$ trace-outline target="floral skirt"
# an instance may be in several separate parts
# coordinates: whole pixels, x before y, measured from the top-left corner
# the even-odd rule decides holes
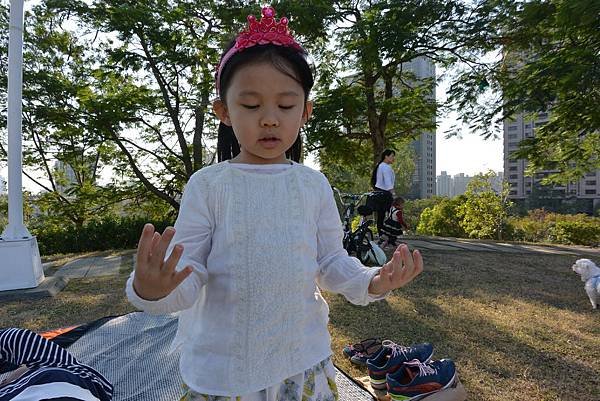
[[[286,379],[281,382],[263,390],[253,393],[235,397],[200,394],[188,389],[180,401],[338,401],[337,387],[335,381],[335,370],[331,358],[327,358],[311,368],[307,369],[305,372]]]

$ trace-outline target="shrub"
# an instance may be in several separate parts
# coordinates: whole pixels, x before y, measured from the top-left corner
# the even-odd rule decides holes
[[[503,225],[507,217],[506,207],[499,196],[493,192],[489,191],[480,193],[468,193],[465,202],[460,205],[460,214],[462,218],[460,225],[469,238],[486,239],[497,239],[501,238]]]
[[[45,225],[31,228],[32,234],[36,236],[40,251],[43,256],[58,253],[73,253],[102,250],[135,248],[144,225],[149,220],[141,217],[127,218],[113,217],[97,221],[93,221],[81,227],[77,227],[73,225],[57,226]],[[168,226],[174,223],[168,220],[161,221],[150,221],[160,233]]]
[[[586,216],[581,221],[577,219],[561,221],[556,221],[550,236],[550,241],[555,243],[594,246],[600,245],[600,219],[587,219],[587,216],[583,215],[575,215],[577,216]]]
[[[418,227],[422,213],[425,209],[433,207],[447,198],[435,196],[430,198],[411,200],[407,200],[404,205],[403,214],[404,219],[407,224],[411,230],[415,230]]]
[[[513,239],[534,242],[545,242],[577,245],[598,246],[600,243],[600,218],[596,217],[591,217],[583,214],[569,215],[565,215],[554,213],[550,213],[542,209],[537,209],[529,212],[527,216],[518,218],[511,218],[509,221],[514,230]]]
[[[442,200],[434,206],[426,208],[420,215],[420,220],[417,227],[417,233],[427,235],[458,237],[464,237],[465,233],[460,223],[462,219],[460,209],[465,199],[462,195],[451,199],[446,198]]]

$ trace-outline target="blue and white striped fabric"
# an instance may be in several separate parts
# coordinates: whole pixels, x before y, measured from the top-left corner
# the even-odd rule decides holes
[[[16,380],[0,387],[0,401],[27,401],[56,400],[111,401],[114,387],[100,373],[88,366],[80,363],[68,352],[59,346],[28,330],[13,328],[0,330],[0,369],[6,371],[25,365],[29,370]]]

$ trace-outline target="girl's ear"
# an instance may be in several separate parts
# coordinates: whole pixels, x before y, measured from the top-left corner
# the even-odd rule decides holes
[[[221,122],[228,126],[232,125],[230,120],[228,111],[225,102],[220,99],[218,99],[213,102],[213,109],[215,113]]]
[[[304,125],[310,118],[312,114],[313,106],[313,105],[312,101],[307,101],[305,104],[304,111],[302,117],[302,124]]]

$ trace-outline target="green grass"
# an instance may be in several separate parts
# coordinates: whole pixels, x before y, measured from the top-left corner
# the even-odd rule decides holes
[[[341,295],[326,294],[330,307],[330,326],[333,338],[334,362],[357,378],[368,373],[357,368],[343,358],[341,350],[344,345],[368,337],[379,336],[404,345],[427,341],[434,344],[434,358],[452,358],[457,364],[460,378],[468,392],[470,401],[543,400],[600,400],[600,311],[592,311],[581,280],[569,269],[576,257],[551,255],[520,255],[485,252],[459,252],[423,251],[427,269],[414,283],[396,292],[385,301],[362,307],[351,306]]]
[[[344,345],[369,337],[378,336],[404,344],[428,341],[435,345],[434,358],[452,358],[457,364],[459,375],[469,395],[469,401],[547,400],[584,401],[600,400],[600,311],[592,311],[581,281],[570,269],[576,256],[528,254],[521,255],[487,252],[459,252],[423,251],[426,265],[424,273],[406,288],[395,291],[387,300],[360,307],[349,304],[343,297],[335,294],[324,294],[330,305],[330,327],[335,363],[355,377],[365,376],[368,372],[357,368],[344,359],[341,351]],[[15,326],[41,331],[90,321],[103,316],[126,313],[135,309],[124,299],[124,284],[131,269],[132,254],[125,252],[119,276],[71,280],[66,288],[54,298],[35,301],[0,303],[0,327]]]

